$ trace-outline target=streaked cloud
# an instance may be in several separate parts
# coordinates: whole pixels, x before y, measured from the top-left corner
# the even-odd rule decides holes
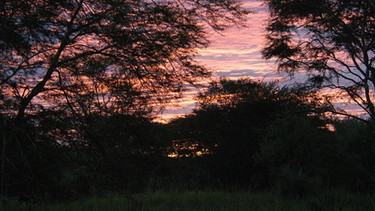
[[[209,48],[201,50],[198,59],[200,61],[210,69],[214,70],[214,77],[227,77],[231,79],[235,79],[243,77],[249,77],[255,80],[268,81],[281,80],[286,76],[278,73],[277,74],[275,61],[269,60],[268,61],[262,58],[261,51],[265,44],[265,27],[267,23],[268,15],[267,9],[262,1],[253,0],[249,0],[244,3],[244,7],[254,12],[248,16],[248,27],[244,28],[232,28],[222,34],[212,34],[211,38],[212,42]]]

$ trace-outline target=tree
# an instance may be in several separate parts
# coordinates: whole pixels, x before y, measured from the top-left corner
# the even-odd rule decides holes
[[[114,112],[128,114],[139,113],[143,115],[154,111],[157,106],[179,96],[187,83],[194,83],[201,78],[207,77],[210,73],[193,59],[197,48],[205,47],[209,44],[206,29],[208,25],[219,32],[234,24],[243,24],[247,13],[237,1],[220,0],[216,1],[206,0],[202,1],[188,0],[175,1],[91,0],[31,0],[5,0],[0,3],[0,59],[0,84],[1,88],[0,101],[2,113],[16,113],[18,121],[24,119],[26,111],[43,109],[69,109],[73,114],[84,115],[95,113],[105,114]]]
[[[367,127],[365,122],[353,119],[334,121],[330,123],[334,126],[335,130],[326,130],[330,128],[324,126],[325,123],[316,118],[309,116],[294,115],[278,119],[267,125],[262,139],[259,144],[259,152],[256,154],[255,159],[257,164],[255,174],[258,179],[259,183],[266,187],[274,187],[285,194],[300,195],[312,193],[321,193],[328,189],[336,188],[345,189],[351,191],[362,191],[366,192],[373,189],[375,183],[374,176],[375,172],[372,164],[375,158],[374,154],[375,144],[373,140],[373,132]]]
[[[329,145],[334,141],[331,132],[324,127],[324,123],[318,119],[310,116],[296,115],[288,116],[274,120],[265,128],[264,135],[259,144],[259,150],[255,157],[257,170],[256,175],[258,182],[263,186],[268,187],[273,186],[284,194],[302,195],[316,191],[322,186],[321,180],[328,184],[328,177],[325,172],[327,169],[328,163],[331,164],[332,160],[326,158],[335,154],[329,150]]]
[[[198,95],[197,100],[199,104],[197,109],[190,115],[185,118],[178,119],[171,122],[172,129],[175,133],[174,140],[192,140],[200,143],[208,148],[211,154],[207,156],[211,163],[207,165],[216,180],[212,182],[220,182],[214,185],[222,185],[227,188],[236,188],[254,186],[258,183],[252,179],[259,179],[254,177],[255,163],[254,156],[259,150],[259,144],[263,138],[265,130],[269,124],[279,118],[291,115],[310,116],[318,119],[319,112],[324,111],[324,105],[319,104],[319,99],[314,97],[313,93],[308,90],[285,88],[278,87],[276,83],[266,83],[253,81],[250,79],[245,79],[233,80],[222,79],[218,81],[212,81],[207,89]]]
[[[194,84],[201,79],[209,76],[210,72],[195,60],[197,49],[208,46],[209,41],[206,29],[210,27],[219,32],[232,25],[242,25],[248,12],[241,8],[241,4],[235,0],[180,0],[176,1],[142,0],[2,0],[0,6],[0,117],[9,119],[11,130],[7,130],[6,139],[2,145],[2,169],[8,173],[0,179],[6,182],[1,184],[2,191],[8,180],[13,181],[29,191],[33,192],[38,189],[38,180],[28,180],[27,175],[48,175],[40,170],[41,166],[50,167],[44,163],[60,162],[52,152],[56,151],[71,152],[75,156],[67,157],[72,160],[77,156],[81,161],[82,166],[89,166],[85,161],[94,163],[98,167],[105,164],[112,154],[104,150],[116,150],[117,142],[111,142],[110,138],[119,138],[123,148],[136,150],[134,146],[127,144],[137,134],[148,134],[148,124],[136,124],[137,120],[129,121],[134,116],[149,117],[166,103],[181,96],[186,84]],[[49,170],[57,176],[62,176],[58,170]],[[24,191],[14,187],[14,195]],[[31,185],[27,187],[22,183],[29,181]],[[141,131],[128,131],[134,127]],[[152,140],[144,136],[139,136],[143,139]],[[130,117],[124,119],[116,117]]]
[[[375,8],[372,0],[362,0],[358,1],[352,0],[325,0],[313,1],[289,0],[285,1],[267,0],[270,11],[270,18],[267,29],[268,33],[266,37],[268,42],[263,51],[264,57],[268,59],[276,58],[279,65],[279,71],[285,71],[292,73],[304,70],[307,74],[307,87],[323,89],[327,88],[335,90],[335,99],[326,94],[326,101],[332,104],[337,100],[344,100],[348,103],[353,103],[360,107],[368,117],[362,117],[346,111],[336,104],[334,113],[353,117],[375,125],[375,33]]]

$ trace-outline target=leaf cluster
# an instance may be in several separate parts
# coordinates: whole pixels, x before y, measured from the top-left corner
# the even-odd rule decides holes
[[[35,106],[51,107],[70,110],[78,115],[87,115],[91,113],[100,113],[104,114],[113,112],[129,114],[134,113],[147,114],[157,110],[159,106],[179,97],[186,84],[192,84],[210,74],[206,68],[196,62],[194,57],[198,48],[208,47],[209,42],[206,30],[208,25],[218,31],[223,30],[230,26],[243,24],[247,13],[237,1],[195,1],[191,0],[179,1],[111,1],[107,0],[95,1],[90,0],[70,1],[2,1],[0,9],[1,16],[0,25],[0,59],[0,83],[3,97],[13,99],[12,104],[7,104],[12,112],[16,112],[21,120],[25,111]]]
[[[340,0],[330,1],[326,0],[314,1],[302,1],[298,0],[278,1],[270,0],[266,2],[270,10],[270,17],[267,28],[268,34],[266,35],[267,43],[262,53],[266,59],[276,58],[279,66],[279,71],[285,71],[291,73],[298,71],[307,73],[306,82],[309,86],[339,90],[340,94],[335,94],[350,103],[359,106],[366,115],[373,121],[375,115],[374,104],[374,88],[375,82],[374,78],[375,52],[375,8],[372,1],[348,1]],[[342,112],[342,108],[337,108],[336,113],[350,116],[350,113]],[[334,102],[327,99],[329,103],[334,104]],[[367,121],[366,117],[361,120]]]

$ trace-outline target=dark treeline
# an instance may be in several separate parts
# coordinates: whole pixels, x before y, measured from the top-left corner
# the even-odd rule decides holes
[[[199,105],[193,113],[165,124],[156,123],[147,118],[128,115],[118,115],[106,116],[92,115],[78,121],[64,112],[40,112],[28,117],[24,127],[16,126],[14,117],[2,115],[1,120],[1,197],[16,197],[20,200],[32,201],[37,200],[64,200],[83,199],[88,196],[110,193],[130,193],[148,191],[219,190],[268,191],[277,191],[294,196],[301,196],[337,188],[352,191],[367,192],[372,191],[375,184],[375,170],[372,165],[375,160],[375,144],[372,139],[373,131],[363,123],[353,119],[335,120],[324,115],[328,107],[322,104],[314,94],[301,88],[280,88],[272,83],[255,82],[247,79],[234,81],[222,79],[211,83],[208,89],[197,97]]]
[[[64,0],[49,1],[5,0],[0,3],[0,194],[3,201],[12,198],[25,201],[84,199],[89,196],[111,193],[130,193],[147,191],[212,190],[276,191],[285,195],[302,196],[333,189],[361,192],[372,192],[375,183],[374,148],[375,109],[374,98],[375,76],[374,1],[335,0],[305,1],[264,1],[270,11],[266,31],[266,43],[262,53],[265,59],[276,59],[279,71],[291,74],[302,71],[306,76],[306,80],[289,88],[283,88],[274,83],[255,82],[248,79],[214,81],[197,96],[198,106],[191,114],[174,120],[167,124],[155,123],[152,118],[166,105],[181,98],[190,85],[201,88],[200,82],[209,80],[211,71],[196,60],[198,49],[210,46],[209,31],[221,32],[231,26],[245,26],[250,11],[242,7],[241,0],[201,0],[160,1]],[[347,112],[334,105],[336,101],[358,106],[368,118]],[[347,119],[334,119],[330,114],[346,115]],[[332,89],[337,92],[321,92]]]
[[[0,2],[0,88],[1,148],[0,185],[2,198],[17,197],[23,200],[59,199],[81,198],[93,194],[112,192],[142,191],[152,184],[156,187],[163,182],[156,178],[172,176],[166,155],[169,144],[169,130],[167,126],[154,123],[150,119],[166,105],[182,96],[187,89],[186,84],[198,86],[201,81],[209,78],[211,71],[196,61],[197,50],[206,47],[210,44],[208,29],[219,33],[232,26],[244,26],[249,12],[239,1],[183,0],[179,1],[89,0],[40,0],[36,1],[22,0],[5,0]]]

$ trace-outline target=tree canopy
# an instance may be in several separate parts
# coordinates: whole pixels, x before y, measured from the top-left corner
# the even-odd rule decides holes
[[[244,23],[244,17],[248,12],[241,8],[240,2],[223,0],[215,1],[206,0],[202,1],[190,0],[173,1],[93,0],[21,0],[17,1],[5,0],[0,3],[0,84],[1,88],[0,99],[1,113],[15,113],[19,119],[23,119],[27,111],[43,109],[68,109],[75,114],[84,115],[95,113],[105,114],[113,112],[128,114],[147,114],[155,110],[157,106],[179,96],[187,83],[194,84],[198,79],[209,76],[209,71],[194,60],[197,48],[206,47],[209,43],[206,27],[211,27],[215,30],[223,30],[232,25]]]
[[[245,23],[245,17],[248,11],[242,8],[240,2],[235,0],[165,0],[2,0],[0,4],[0,119],[4,123],[0,126],[1,148],[1,195],[5,195],[9,186],[9,195],[38,195],[35,190],[53,188],[66,175],[68,179],[76,176],[77,186],[86,185],[81,179],[89,183],[97,176],[96,182],[115,184],[118,180],[127,185],[136,184],[136,178],[148,177],[151,173],[149,167],[157,160],[150,157],[164,144],[157,144],[163,135],[157,132],[159,125],[150,123],[148,118],[173,99],[179,98],[188,84],[194,85],[200,80],[209,76],[211,72],[195,60],[198,48],[203,48],[209,45],[208,28],[221,31],[233,25],[241,25]],[[123,179],[130,174],[137,175],[133,182],[130,176],[127,184]],[[137,162],[135,157],[142,157],[141,161]]]
[[[267,29],[268,33],[266,37],[268,42],[263,51],[264,57],[268,59],[276,58],[279,64],[279,70],[288,72],[303,71],[307,72],[307,86],[314,88],[329,88],[335,90],[335,99],[327,95],[326,100],[331,103],[346,100],[342,103],[353,103],[360,107],[367,117],[361,119],[368,122],[375,122],[374,94],[375,76],[375,8],[372,1],[368,0],[357,1],[353,0],[325,0],[313,1],[289,0],[285,1],[267,0],[270,11],[270,17]],[[334,112],[358,118],[359,117],[345,111],[337,106]]]
[[[312,127],[322,127],[325,123],[318,118],[318,114],[325,109],[324,105],[320,104],[318,98],[313,98],[314,94],[308,90],[280,87],[275,83],[267,83],[256,81],[246,78],[235,80],[223,79],[212,81],[206,90],[202,92],[197,96],[198,106],[193,113],[183,118],[176,119],[169,124],[173,135],[172,140],[180,146],[187,144],[198,147],[190,147],[188,152],[193,153],[195,149],[203,152],[207,152],[210,163],[207,168],[211,169],[216,180],[221,180],[224,186],[229,188],[237,185],[244,186],[255,186],[254,169],[255,162],[254,157],[259,150],[259,144],[265,135],[266,129],[272,122],[290,116],[300,116],[310,120],[316,124]],[[182,150],[176,153],[182,158],[188,153]]]

